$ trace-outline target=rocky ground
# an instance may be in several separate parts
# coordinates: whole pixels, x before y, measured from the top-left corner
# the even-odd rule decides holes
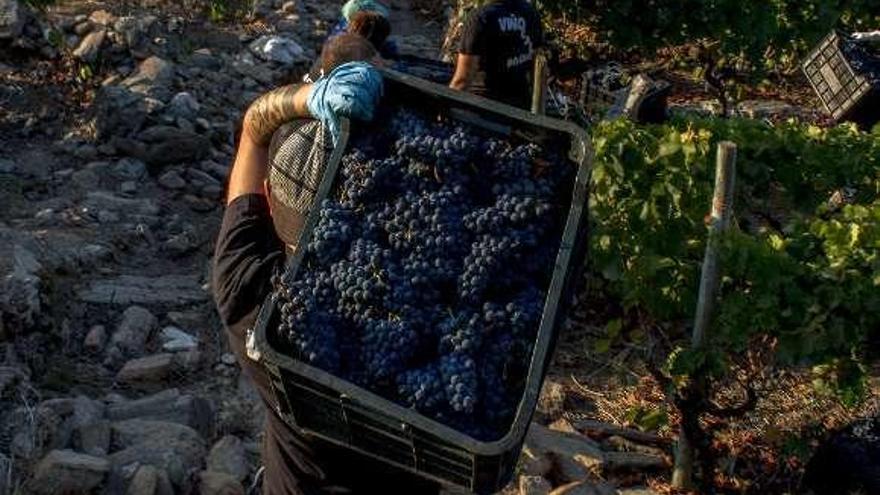
[[[236,129],[244,109],[260,92],[299,78],[315,56],[328,29],[338,16],[339,2],[261,0],[230,22],[212,22],[205,1],[62,1],[38,13],[17,0],[0,1],[0,317],[0,493],[241,493],[251,484],[258,465],[263,408],[228,350],[208,289],[210,256],[221,215],[224,186],[233,154]],[[668,468],[670,445],[664,438],[561,414],[569,407],[566,387],[550,380],[545,388],[538,419],[532,430],[511,493],[542,494],[650,493],[644,488],[618,488],[643,482],[645,474]],[[446,19],[426,18],[406,0],[393,0],[392,20],[402,52],[434,57],[438,52]]]

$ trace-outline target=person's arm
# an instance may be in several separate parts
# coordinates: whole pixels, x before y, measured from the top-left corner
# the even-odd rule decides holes
[[[469,55],[461,53],[458,56],[454,74],[449,86],[453,89],[464,91],[468,90],[474,79],[478,69],[480,56],[474,55]]]
[[[449,86],[453,89],[465,91],[469,89],[474,80],[480,65],[480,57],[486,53],[485,38],[485,27],[479,12],[473,12],[466,21],[462,31],[462,36],[459,44],[455,70]]]
[[[237,153],[230,175],[227,198],[227,204],[232,203],[236,198],[248,194],[264,194],[264,182],[268,173],[268,146],[275,131],[283,124],[293,119],[311,116],[307,107],[307,100],[313,85],[307,84],[281,87],[263,95],[251,104],[244,117],[242,133]]]

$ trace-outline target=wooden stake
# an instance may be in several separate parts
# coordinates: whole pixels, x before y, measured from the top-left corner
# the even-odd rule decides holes
[[[543,115],[546,113],[547,86],[548,73],[547,66],[547,56],[545,50],[539,49],[536,53],[534,63],[532,104],[531,112],[536,114]]]
[[[715,181],[708,240],[703,263],[692,337],[692,347],[696,350],[702,349],[705,343],[707,330],[713,310],[719,282],[718,247],[720,235],[729,228],[733,207],[737,148],[734,143],[725,141],[718,144]],[[693,489],[693,477],[695,455],[694,446],[691,439],[684,428],[680,428],[676,451],[672,482],[673,487],[681,489]],[[690,377],[702,384],[691,387],[690,393],[700,394],[705,391],[703,377]],[[703,473],[704,476],[711,476],[711,473]],[[688,418],[682,418],[683,423]]]

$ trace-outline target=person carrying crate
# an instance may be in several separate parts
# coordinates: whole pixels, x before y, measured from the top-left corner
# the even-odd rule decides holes
[[[364,61],[375,58],[376,51],[366,39],[345,33],[334,40],[322,58],[326,75],[315,83],[281,87],[258,98],[246,111],[238,150],[230,175],[226,208],[215,248],[212,276],[214,298],[232,350],[246,375],[252,380],[268,409],[262,449],[263,474],[262,494],[379,493],[431,494],[440,491],[436,484],[384,465],[358,454],[301,434],[289,427],[275,412],[275,399],[266,371],[247,357],[246,344],[247,332],[253,326],[262,303],[272,289],[271,278],[283,269],[286,255],[296,249],[297,240],[338,132],[340,116],[369,122],[382,91],[381,74]],[[284,125],[284,149],[279,149],[277,132]]]
[[[540,17],[536,9],[526,0],[493,0],[473,12],[465,22],[462,37],[459,44],[454,75],[449,85],[454,89],[467,91],[525,109],[530,107],[532,87],[530,82],[536,50],[544,45],[544,36]]]

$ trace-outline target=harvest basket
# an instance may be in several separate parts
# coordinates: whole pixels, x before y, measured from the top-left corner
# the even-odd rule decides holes
[[[827,111],[835,121],[848,120],[867,127],[880,120],[880,81],[873,81],[854,67],[854,60],[850,60],[842,45],[847,42],[847,35],[833,30],[819,44],[806,58],[802,64],[803,71]]]
[[[392,66],[394,70],[439,84],[447,84],[451,81],[454,71],[454,67],[450,64],[437,60],[429,59],[412,55],[400,55],[394,62]]]
[[[588,186],[591,156],[587,133],[572,124],[532,114],[393,71],[384,71],[386,100],[398,105],[412,105],[478,127],[487,132],[569,150],[568,161],[576,170],[570,205],[527,376],[525,389],[510,430],[499,441],[481,441],[280,352],[271,329],[278,323],[279,311],[271,295],[262,308],[248,340],[248,354],[267,370],[276,399],[275,411],[293,428],[447,485],[453,485],[477,493],[494,493],[507,484],[513,474],[567,308],[573,286],[585,258]],[[316,198],[316,205],[331,192],[347,142],[350,124],[343,121],[343,135],[331,158]],[[306,245],[317,220],[317,209],[313,209],[307,221],[300,244]],[[289,263],[288,269],[296,271],[302,261],[304,250],[298,250]]]

